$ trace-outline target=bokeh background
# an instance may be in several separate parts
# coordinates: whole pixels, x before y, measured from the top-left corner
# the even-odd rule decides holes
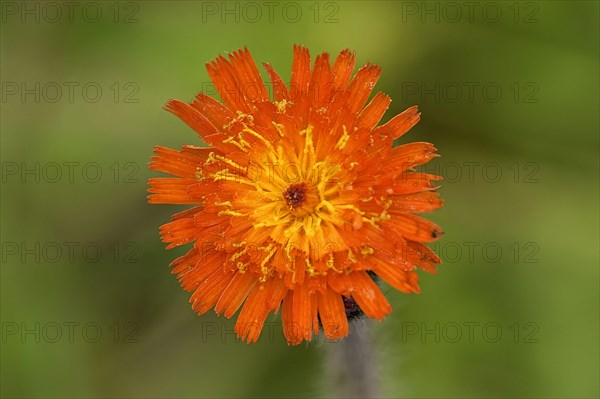
[[[395,312],[375,327],[383,395],[394,398],[508,397],[590,398],[599,396],[599,222],[598,207],[599,67],[598,2],[407,2],[395,1],[291,2],[108,1],[85,3],[3,1],[1,32],[1,146],[2,168],[1,213],[1,395],[8,398],[326,397],[330,391],[321,366],[329,343],[321,341],[289,348],[281,335],[278,316],[272,317],[259,344],[236,343],[232,321],[209,314],[197,318],[167,265],[186,249],[165,250],[158,236],[158,226],[183,207],[146,205],[147,164],[154,145],[200,144],[195,133],[161,107],[170,97],[190,101],[198,91],[212,91],[204,64],[218,55],[247,45],[257,62],[270,62],[288,82],[293,43],[308,45],[313,54],[354,49],[360,66],[370,60],[384,68],[377,88],[394,98],[384,121],[412,105],[419,104],[423,119],[404,140],[434,142],[443,156],[425,168],[446,176],[441,191],[447,205],[429,217],[444,227],[446,235],[434,246],[445,260],[437,276],[422,275],[422,294],[406,296],[384,286]]]

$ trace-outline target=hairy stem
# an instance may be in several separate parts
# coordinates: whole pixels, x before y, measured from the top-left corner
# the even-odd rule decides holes
[[[333,398],[375,398],[380,396],[377,364],[371,330],[372,321],[364,318],[358,318],[349,321],[349,335],[341,341],[336,343],[327,343],[326,365],[330,384],[333,389]]]

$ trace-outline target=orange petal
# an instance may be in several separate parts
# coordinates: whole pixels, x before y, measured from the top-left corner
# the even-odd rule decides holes
[[[407,293],[418,293],[420,290],[418,284],[418,275],[413,271],[407,271],[400,267],[372,257],[370,261],[372,263],[374,272],[386,282],[393,287],[402,292]]]
[[[203,209],[203,205],[200,205],[195,207],[184,210],[176,213],[171,216],[171,220],[175,220],[185,218],[192,217]]]
[[[346,89],[355,66],[355,53],[350,51],[349,49],[345,49],[339,54],[334,63],[332,68],[333,84],[336,89],[341,90]]]
[[[356,271],[349,274],[349,277],[354,288],[352,292],[352,296],[366,316],[380,320],[391,312],[391,307],[386,298],[377,285],[365,271]]]
[[[246,47],[233,52],[228,56],[234,72],[234,76],[238,85],[241,89],[243,97],[248,105],[252,102],[267,101],[269,100],[266,88],[255,63],[250,53]]]
[[[309,96],[314,108],[316,109],[321,108],[322,105],[330,100],[333,93],[333,87],[329,61],[329,53],[324,53],[317,56],[309,85]]]
[[[226,222],[225,221],[224,218],[217,215],[217,214],[209,212],[202,210],[202,211],[195,213],[193,217],[195,227],[203,228]],[[225,209],[225,206],[222,206],[222,209]]]
[[[392,203],[388,211],[391,215],[399,212],[420,213],[429,212],[439,208],[443,205],[443,200],[440,199],[438,191],[425,191],[404,195],[394,196],[392,199]]]
[[[294,56],[292,66],[290,86],[289,90],[292,98],[294,99],[300,95],[307,93],[311,75],[310,72],[310,55],[307,48],[299,45],[294,45]]]
[[[246,273],[237,272],[227,287],[223,292],[216,305],[215,310],[217,314],[224,312],[225,317],[229,318],[234,315],[248,295],[250,291],[257,282],[257,276],[250,272]]]
[[[222,268],[217,268],[205,281],[201,283],[192,295],[189,302],[192,303],[192,308],[199,314],[203,314],[215,305],[225,289],[229,285],[237,271],[233,271]]]
[[[271,79],[271,83],[273,88],[273,101],[279,101],[286,100],[289,98],[289,94],[284,82],[271,65],[267,63],[263,63],[263,66],[269,75]]]
[[[352,80],[347,90],[348,96],[348,107],[352,113],[356,113],[361,110],[367,101],[381,73],[381,69],[379,66],[371,64],[367,64],[358,71],[356,75]]]
[[[406,255],[408,260],[415,264],[415,265],[432,274],[436,274],[436,264],[442,264],[441,259],[429,248],[425,245],[421,243],[407,240],[405,244],[405,249]]]
[[[201,114],[191,106],[179,100],[170,100],[165,104],[165,109],[178,117],[191,128],[197,132],[200,137],[207,143],[211,145],[216,141],[210,140],[209,137],[219,134],[219,130],[211,122],[207,120],[205,116]]]
[[[177,260],[171,265],[179,271],[178,278],[183,289],[187,291],[194,291],[214,273],[218,270],[223,270],[223,254],[219,252],[208,250],[205,248],[194,248],[196,252],[188,258],[181,260]]]
[[[413,106],[396,116],[383,125],[374,129],[373,135],[388,136],[392,141],[400,137],[410,130],[413,126],[417,124],[420,119],[420,114],[417,106]]]
[[[175,176],[195,179],[196,172],[198,167],[207,160],[210,152],[215,152],[214,148],[197,147],[187,146],[183,147],[181,151],[159,146],[155,146],[154,151],[155,154],[152,158],[149,167],[152,170],[168,173]]]
[[[235,69],[223,56],[219,56],[206,65],[207,72],[221,98],[223,102],[230,110],[235,111],[249,112],[250,108],[244,96],[243,89],[238,83]]]
[[[195,182],[191,179],[175,178],[152,178],[148,180],[149,187],[148,192],[152,194],[147,197],[149,203],[154,204],[197,204],[201,202],[200,200],[189,195],[187,191],[189,186]]]
[[[433,182],[442,180],[441,176],[417,172],[406,172],[401,174],[398,178],[388,184],[383,184],[375,187],[375,191],[383,194],[392,195],[404,195],[426,191],[436,190],[439,186],[435,186]]]
[[[176,275],[178,279],[183,277],[195,268],[197,262],[201,259],[201,255],[199,250],[194,247],[184,255],[178,258],[171,262],[170,267],[172,268],[171,273]]]
[[[385,161],[386,167],[387,170],[404,171],[425,163],[438,156],[436,153],[437,149],[432,144],[424,142],[413,142],[407,144],[401,145],[392,149]]]
[[[386,225],[391,227],[407,239],[419,242],[431,242],[440,238],[443,233],[442,229],[434,223],[424,218],[408,213],[403,213],[399,212],[394,214],[391,218],[383,222]]]
[[[168,249],[194,241],[201,232],[194,226],[193,218],[181,218],[183,219],[178,219],[165,224],[160,227],[160,232],[163,243],[171,243],[166,247]]]
[[[235,330],[240,338],[244,339],[249,343],[256,342],[260,335],[266,318],[270,311],[277,309],[287,292],[280,278],[271,278],[264,283],[255,285],[248,296],[241,311],[235,326]]]
[[[282,319],[284,334],[289,344],[296,345],[300,343],[304,340],[311,340],[314,327],[314,323],[316,319],[316,301],[315,294],[309,292],[307,283],[295,287],[294,290],[289,291],[283,303],[283,308]]]
[[[318,309],[320,318],[324,333],[328,339],[337,340],[342,338],[348,335],[348,322],[343,301],[342,296],[328,289],[325,289],[317,292]]]
[[[381,119],[388,108],[391,102],[390,97],[380,92],[378,92],[373,98],[370,102],[361,112],[359,116],[356,124],[357,128],[366,128],[370,130],[374,128]]]
[[[214,128],[211,132],[213,134],[222,130],[223,126],[227,124],[237,116],[232,111],[216,100],[203,93],[196,94],[195,100],[190,103],[190,106],[200,113],[203,117],[211,123]]]

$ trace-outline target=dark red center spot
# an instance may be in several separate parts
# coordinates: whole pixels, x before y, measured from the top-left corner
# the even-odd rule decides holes
[[[305,199],[306,195],[306,186],[302,183],[300,184],[293,184],[288,187],[289,188],[282,193],[284,197],[288,206],[293,209],[301,206]]]

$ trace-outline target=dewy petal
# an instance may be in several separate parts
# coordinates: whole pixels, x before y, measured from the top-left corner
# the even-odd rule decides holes
[[[381,119],[391,103],[391,99],[386,95],[380,92],[375,95],[371,101],[360,113],[356,125],[358,129],[362,128],[373,129],[375,126]]]
[[[240,338],[244,339],[249,343],[257,341],[264,325],[267,315],[272,311],[278,308],[286,292],[285,288],[280,279],[268,279],[265,283],[254,286],[244,304],[241,311],[235,326],[235,330]]]
[[[160,233],[163,242],[168,243],[167,249],[169,249],[192,242],[199,236],[199,231],[195,226],[192,218],[183,218],[165,224],[160,227]]]
[[[188,256],[179,258],[171,265],[173,268],[172,272],[177,272],[177,277],[182,287],[186,291],[194,291],[215,272],[223,269],[222,264],[219,260],[223,255],[219,253],[206,254],[201,250],[194,248],[188,254]]]
[[[236,148],[223,142],[229,136],[222,132],[215,126],[200,112],[193,106],[177,100],[170,100],[166,105],[165,109],[179,117],[181,120],[198,133],[201,139],[208,144],[216,147],[225,152],[233,150]]]
[[[372,134],[389,137],[392,141],[400,137],[410,130],[413,126],[417,124],[420,119],[420,114],[417,106],[413,106],[391,119],[386,123],[374,129]]]
[[[150,186],[148,190],[150,194],[148,197],[148,202],[152,204],[198,204],[198,199],[189,195],[188,191],[188,187],[194,183],[194,179],[170,178],[151,178],[148,182]]]
[[[290,86],[290,91],[293,99],[303,94],[308,93],[308,87],[311,75],[310,64],[310,54],[307,48],[299,45],[294,45],[294,55],[292,67]]]
[[[350,80],[350,78],[355,67],[355,53],[350,51],[349,49],[345,49],[340,53],[336,59],[332,68],[333,82],[334,87],[338,90],[345,90]]]
[[[190,104],[190,106],[197,110],[200,114],[212,124],[212,127],[208,129],[214,134],[222,131],[224,126],[233,120],[237,115],[217,101],[203,93],[198,93],[196,97]]]
[[[428,247],[421,243],[408,240],[407,239],[405,247],[405,256],[410,259],[416,266],[430,273],[435,274],[436,272],[436,264],[440,264],[441,262],[440,258]]]
[[[393,148],[390,153],[385,162],[386,162],[387,168],[397,171],[404,171],[428,162],[432,159],[437,156],[436,149],[432,144],[423,142],[413,142]]]
[[[397,212],[414,213],[419,213],[430,212],[441,207],[444,201],[440,199],[438,191],[423,191],[423,192],[394,196],[392,200],[392,204],[388,211],[389,213],[393,214]]]
[[[236,72],[233,67],[223,56],[219,56],[214,60],[206,65],[207,72],[224,103],[230,110],[239,110],[243,112],[248,112],[250,109],[244,96],[243,87],[241,87],[236,79]]]
[[[206,161],[210,152],[215,151],[208,148],[195,147],[191,146],[184,146],[181,151],[174,150],[164,147],[157,146],[154,150],[155,156],[153,156],[149,166],[151,170],[159,171],[171,174],[175,176],[189,178],[194,178],[197,171],[198,165]]]
[[[232,52],[229,56],[232,67],[234,72],[234,76],[238,85],[241,89],[243,97],[249,106],[254,102],[267,101],[269,100],[268,93],[266,88],[253,59],[247,48],[243,48],[245,49]]]
[[[383,222],[386,226],[390,226],[404,237],[410,240],[420,242],[430,242],[435,241],[440,238],[443,233],[442,229],[434,223],[421,217],[408,213],[398,212],[387,220]]]
[[[328,53],[317,55],[312,70],[309,49],[295,45],[289,88],[270,64],[263,64],[273,87],[272,99],[247,48],[217,58],[206,65],[222,103],[200,92],[189,104],[178,100],[167,101],[166,108],[192,128],[209,147],[184,146],[180,151],[157,146],[149,168],[174,177],[154,177],[149,180],[149,203],[193,204],[191,208],[175,214],[159,231],[168,248],[193,243],[193,248],[170,264],[183,289],[191,293],[192,308],[200,314],[214,308],[215,312],[231,318],[239,311],[235,329],[239,337],[250,343],[258,340],[268,315],[281,309],[282,331],[288,343],[294,345],[310,340],[322,330],[326,338],[338,341],[349,333],[344,301],[352,298],[368,318],[383,319],[392,309],[374,279],[375,274],[401,292],[419,292],[417,268],[433,274],[441,260],[425,244],[441,236],[441,227],[417,215],[443,206],[437,192],[439,176],[413,170],[437,156],[434,145],[418,142],[392,148],[393,141],[406,133],[421,117],[416,105],[378,126],[392,99],[379,92],[367,103],[382,70],[374,64],[363,65],[353,77],[355,54],[348,50],[342,51],[331,65]]]
[[[373,265],[373,271],[386,282],[393,287],[398,290],[405,293],[417,293],[420,291],[418,285],[418,275],[414,272],[405,270],[397,266],[375,258],[374,257],[371,261]]]
[[[319,109],[323,105],[330,100],[333,93],[333,86],[330,68],[329,56],[326,52],[317,56],[309,85],[309,97],[315,109]]]
[[[217,314],[224,313],[225,317],[230,317],[234,315],[248,295],[250,291],[257,282],[256,277],[250,273],[244,273],[238,272],[231,281],[220,297],[215,307],[215,311]]]
[[[380,320],[391,312],[391,307],[387,300],[377,285],[365,271],[358,271],[350,274],[349,276],[353,289],[352,296],[365,314],[366,316]]]
[[[374,191],[383,195],[387,194],[392,196],[412,194],[427,191],[435,190],[439,187],[434,185],[435,182],[441,180],[442,178],[436,175],[418,172],[408,172],[402,174],[396,178],[389,181],[383,182],[374,187]]]
[[[293,345],[301,343],[304,340],[310,340],[317,320],[317,310],[316,293],[309,291],[307,284],[302,284],[295,289],[289,291],[283,302],[283,310],[282,319],[284,334],[289,343]]]
[[[352,80],[347,90],[348,94],[348,104],[350,111],[356,113],[360,111],[367,101],[381,73],[381,69],[377,65],[367,64],[359,70],[356,76]]]
[[[273,89],[273,95],[274,101],[278,102],[289,99],[289,96],[287,88],[285,84],[281,78],[277,73],[272,67],[269,63],[263,63],[264,68],[270,76]]]
[[[345,337],[348,333],[348,320],[346,316],[344,305],[342,297],[330,290],[317,291],[318,309],[322,327],[326,337],[331,340],[337,340]]]
[[[189,301],[192,303],[192,307],[198,314],[202,314],[214,307],[225,289],[231,282],[234,277],[236,272],[222,268],[218,268],[203,282],[198,287],[192,295]]]

